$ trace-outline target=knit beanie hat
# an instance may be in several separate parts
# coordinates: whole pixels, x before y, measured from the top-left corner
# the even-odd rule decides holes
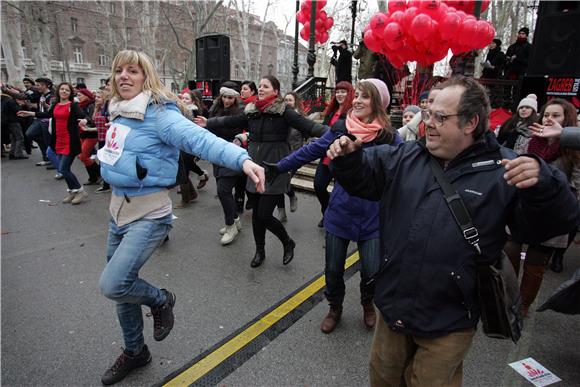
[[[501,47],[502,43],[503,42],[499,39],[493,39],[493,41],[496,45],[497,47]]]
[[[415,114],[419,113],[422,110],[416,105],[408,105],[405,109],[404,108],[403,115],[407,113],[407,112],[411,112]]]
[[[367,78],[369,79],[364,79],[360,81],[363,82],[368,82],[373,84],[377,90],[381,98],[382,103],[385,109],[389,106],[390,102],[390,94],[388,89],[386,85],[382,80],[374,78]]]
[[[532,108],[536,113],[537,111],[537,96],[534,94],[529,94],[519,102],[518,109],[519,110],[522,106],[526,106]]]
[[[529,28],[525,27],[523,27],[519,29],[518,33],[521,33],[522,32],[526,34],[527,35],[529,35]]]
[[[428,91],[423,91],[419,96],[419,102],[423,100],[424,100],[428,99],[429,91],[427,90]]]

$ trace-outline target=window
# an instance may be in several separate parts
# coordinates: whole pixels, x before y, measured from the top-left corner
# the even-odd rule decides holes
[[[80,83],[84,84],[85,83],[85,79],[83,78],[77,78],[76,80],[76,84],[80,84]]]
[[[131,29],[132,28],[128,27],[126,29],[126,38],[127,42],[131,40]]]
[[[100,86],[102,86],[102,87],[106,86],[107,80],[108,79],[100,79]]]
[[[23,55],[24,59],[28,59],[29,57],[27,53],[27,48],[24,46],[22,46]]]
[[[111,1],[109,4],[109,9],[111,14],[115,14],[115,2]]]
[[[78,32],[78,20],[75,18],[71,18],[71,28],[72,32]]]
[[[109,58],[107,55],[103,54],[99,54],[98,61],[100,66],[109,66],[110,64]]]
[[[83,63],[83,59],[82,48],[80,47],[75,47],[74,50],[73,54],[74,56],[74,62],[77,63]]]
[[[235,66],[234,72],[235,76],[236,79],[240,79],[241,77],[240,71],[240,67],[237,63]]]
[[[268,75],[272,75],[274,66],[272,65],[274,64],[268,64],[267,69],[268,67]]]

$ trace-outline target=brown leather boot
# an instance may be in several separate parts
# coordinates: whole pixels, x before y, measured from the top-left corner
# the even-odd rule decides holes
[[[371,301],[365,302],[362,303],[363,309],[363,319],[365,326],[369,329],[370,329],[374,328],[376,321],[376,315],[372,299]]]
[[[523,316],[527,317],[529,308],[534,301],[538,293],[541,286],[545,270],[545,266],[541,265],[524,265],[522,281],[520,287],[520,291],[522,300],[521,311]]]
[[[328,334],[333,332],[341,318],[342,312],[342,305],[330,305],[330,309],[328,313],[322,322],[320,328],[323,333]]]

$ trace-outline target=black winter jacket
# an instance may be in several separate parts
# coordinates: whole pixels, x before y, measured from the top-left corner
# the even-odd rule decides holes
[[[286,105],[282,99],[278,99],[265,109],[263,113],[258,110],[253,102],[245,106],[244,112],[236,116],[216,117],[208,119],[206,127],[212,132],[219,128],[247,128],[249,135],[248,152],[253,161],[259,164],[264,161],[275,163],[290,153],[290,147],[288,141],[289,132],[291,127],[297,129],[306,137],[319,137],[329,128],[302,116],[293,109]],[[265,194],[285,194],[289,186],[289,174],[280,174],[272,182],[267,185]],[[255,184],[248,178],[247,190],[255,194]]]
[[[397,148],[383,145],[355,152],[332,161],[331,169],[336,179],[350,194],[371,200],[380,200],[380,232],[382,265],[376,277],[375,302],[387,324],[394,330],[423,337],[436,337],[475,327],[480,316],[476,292],[476,262],[491,263],[497,258],[506,240],[505,226],[509,225],[519,241],[538,242],[570,231],[578,224],[579,212],[577,200],[570,190],[565,175],[537,158],[541,166],[541,177],[534,187],[520,190],[507,184],[503,177],[505,170],[500,163],[501,158],[514,159],[517,155],[512,151],[499,146],[492,132],[488,132],[482,139],[458,155],[446,168],[445,173],[465,203],[480,236],[481,256],[477,256],[472,246],[466,242],[447,205],[442,192],[435,180],[429,164],[430,156],[423,140],[405,143]]]

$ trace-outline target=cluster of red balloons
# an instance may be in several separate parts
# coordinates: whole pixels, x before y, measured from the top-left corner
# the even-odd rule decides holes
[[[473,0],[452,1],[430,0],[390,0],[388,4],[388,13],[376,13],[371,19],[364,32],[364,43],[371,50],[386,56],[393,66],[399,68],[409,61],[416,61],[423,66],[427,66],[446,57],[449,49],[455,54],[463,53],[489,45],[495,36],[495,29],[488,21],[478,20],[472,15],[468,15],[464,10],[473,9]],[[489,1],[482,1],[482,13],[489,5]],[[464,9],[458,11],[455,5]]]
[[[328,0],[316,0],[315,33],[315,43],[325,43],[329,38],[328,30],[335,24],[333,18],[328,16],[326,12],[322,9],[326,6]],[[297,21],[303,25],[300,34],[301,38],[308,41],[310,36],[311,26],[310,19],[311,21],[312,0],[304,0],[301,4],[300,10],[296,15]]]

